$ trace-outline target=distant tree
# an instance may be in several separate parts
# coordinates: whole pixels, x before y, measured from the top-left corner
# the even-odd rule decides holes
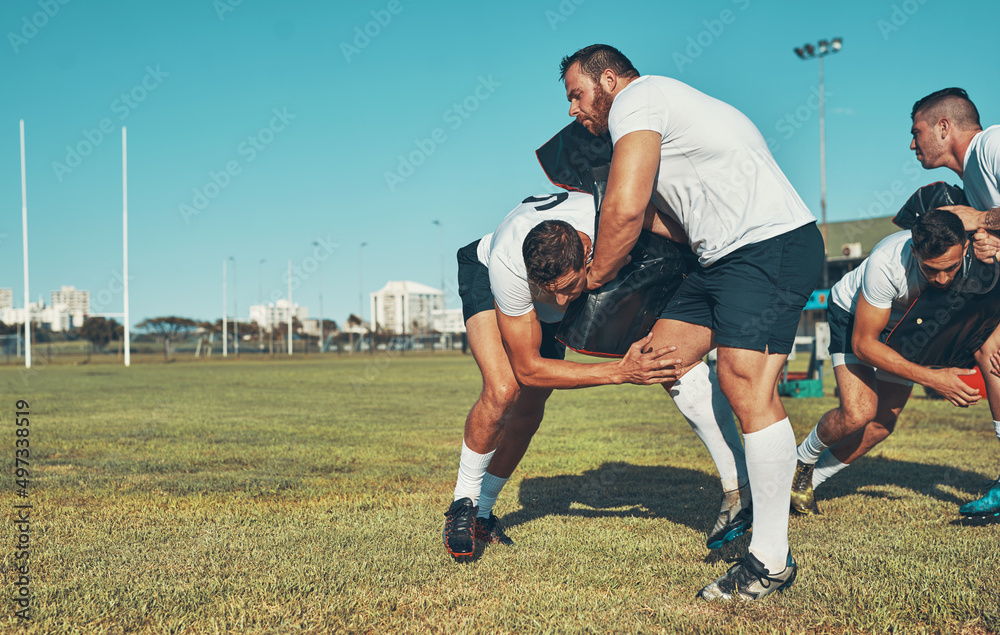
[[[101,317],[88,317],[79,328],[79,336],[89,341],[92,345],[92,350],[96,349],[98,350],[102,349],[109,343],[117,340],[123,331],[121,326],[113,319],[108,319]]]
[[[197,328],[200,325],[192,319],[170,316],[172,317],[162,317],[147,319],[137,325],[137,329],[143,330],[158,337],[163,341],[164,347],[164,354],[165,362],[169,358],[169,342],[186,334]]]

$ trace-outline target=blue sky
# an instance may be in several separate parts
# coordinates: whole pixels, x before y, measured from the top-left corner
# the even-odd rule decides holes
[[[449,308],[461,306],[454,291],[454,251],[488,232],[524,197],[551,190],[532,152],[571,120],[557,68],[561,57],[595,41],[615,45],[644,73],[673,76],[743,110],[771,142],[776,159],[813,212],[819,216],[818,63],[798,60],[794,47],[840,35],[845,48],[825,60],[828,216],[831,222],[892,214],[915,187],[937,180],[958,181],[951,171],[922,171],[908,148],[909,114],[913,101],[944,86],[966,87],[987,125],[1000,122],[996,45],[980,26],[998,23],[1000,4],[986,0],[946,3],[941,0],[802,2],[739,0],[620,2],[601,0],[483,3],[382,0],[349,3],[261,0],[5,0],[0,6],[0,82],[0,287],[13,287],[17,307],[23,299],[18,119],[26,120],[31,296],[46,298],[63,284],[90,290],[95,311],[121,312],[121,125],[128,126],[131,322],[166,314],[213,320],[222,316],[222,262],[230,257],[230,302],[245,316],[249,305],[285,295],[288,261],[295,265],[293,299],[319,315],[317,256],[322,257],[324,315],[341,323],[359,310],[359,260],[363,258],[364,314],[368,317],[368,294],[391,280],[406,279],[441,287],[443,241]]]

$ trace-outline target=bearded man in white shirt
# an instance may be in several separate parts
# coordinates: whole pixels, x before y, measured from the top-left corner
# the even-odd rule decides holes
[[[796,464],[794,434],[777,392],[777,379],[792,348],[801,311],[821,276],[825,249],[814,218],[777,165],[759,131],[741,111],[676,80],[659,76],[642,76],[621,52],[608,45],[591,45],[563,59],[560,68],[570,106],[569,114],[597,136],[609,132],[615,146],[587,288],[592,290],[611,280],[638,238],[648,201],[680,224],[702,265],[686,277],[653,329],[653,345],[675,344],[686,368],[694,368],[710,349],[717,346],[719,383],[742,427],[754,514],[754,531],[748,551],[728,572],[698,592],[706,600],[756,599],[792,585],[798,571],[788,546],[789,493]]]

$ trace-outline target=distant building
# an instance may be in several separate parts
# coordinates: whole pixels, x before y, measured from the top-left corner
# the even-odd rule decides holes
[[[390,281],[380,290],[370,294],[372,319],[383,331],[396,334],[410,334],[433,329],[432,314],[445,309],[444,292],[422,284],[410,281]]]
[[[68,330],[80,327],[90,312],[90,298],[89,291],[79,290],[72,286],[62,286],[60,290],[51,292],[51,322],[65,324],[66,328],[52,328],[52,330]],[[68,317],[68,321],[63,321],[63,312]]]
[[[0,310],[5,309],[13,308],[13,290],[9,288],[0,288]]]
[[[304,324],[308,318],[308,308],[297,304],[291,305],[288,300],[281,299],[267,305],[254,305],[250,307],[249,318],[251,322],[256,322],[261,329],[269,330],[279,324],[287,324],[290,314],[300,322]]]

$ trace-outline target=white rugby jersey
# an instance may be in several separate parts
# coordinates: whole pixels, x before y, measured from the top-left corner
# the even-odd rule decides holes
[[[614,143],[630,132],[649,129],[661,135],[661,157],[652,199],[657,208],[679,221],[702,265],[706,266],[737,249],[788,232],[816,220],[777,165],[763,137],[751,121],[737,109],[674,79],[658,76],[642,76],[632,82],[615,97],[609,116],[609,130]]]
[[[576,192],[562,192],[557,194],[542,195],[528,198],[508,214],[495,231],[483,237],[479,244],[477,254],[480,262],[488,267],[492,292],[499,310],[506,315],[514,317],[525,315],[534,308],[540,321],[549,323],[561,321],[566,307],[560,307],[552,294],[546,292],[528,280],[522,250],[525,237],[536,225],[548,220],[561,220],[587,235],[593,242],[595,229],[595,205],[592,195]]]
[[[964,191],[970,207],[982,211],[986,211],[1000,206],[1000,156],[1000,125],[990,127],[976,135],[971,141],[964,160],[962,178]]]
[[[929,284],[921,271],[912,249],[911,231],[907,230],[894,233],[880,241],[859,267],[851,271],[831,288],[831,299],[843,309],[855,314],[858,294],[863,294],[866,301],[874,307],[882,309],[891,309],[887,328],[891,329],[898,323],[912,303]]]

